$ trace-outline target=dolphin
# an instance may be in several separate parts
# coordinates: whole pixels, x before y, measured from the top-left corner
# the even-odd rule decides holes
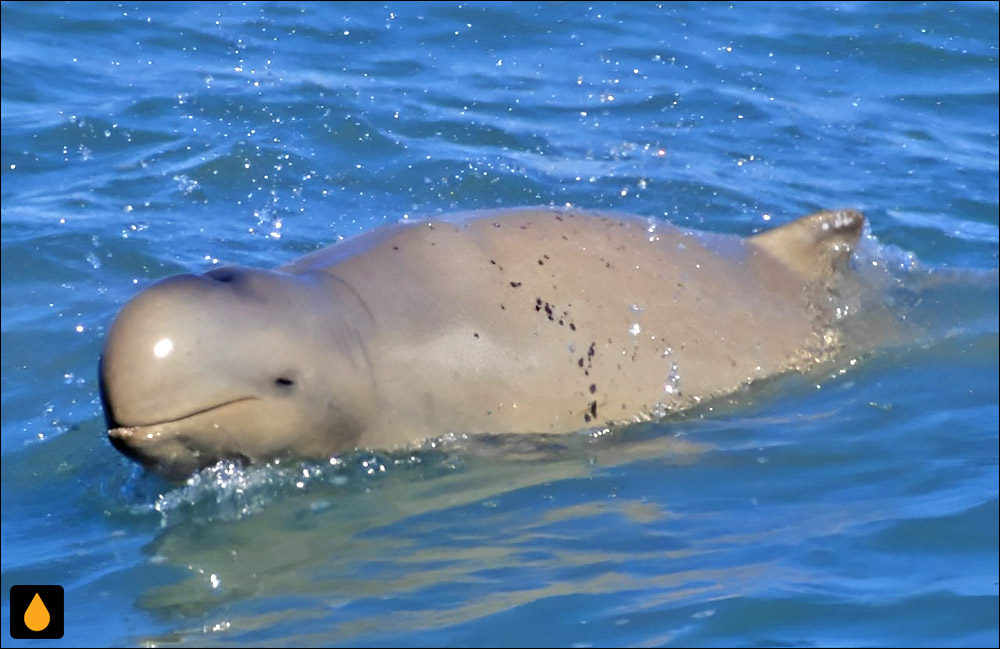
[[[111,443],[126,455],[168,476],[181,476],[226,458],[254,464],[280,458],[323,458],[357,448],[390,449],[451,433],[561,433],[640,422],[688,409],[777,374],[805,371],[832,358],[844,344],[838,324],[843,308],[839,287],[863,228],[864,216],[851,209],[821,211],[748,238],[695,231],[644,218],[569,208],[524,208],[473,213],[388,226],[322,249],[271,271],[234,266],[166,278],[145,289],[125,305],[109,329],[100,362],[100,389]]]

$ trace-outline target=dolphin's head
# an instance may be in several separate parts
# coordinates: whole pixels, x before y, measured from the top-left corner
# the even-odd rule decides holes
[[[170,476],[180,476],[224,458],[256,462],[289,455],[327,455],[354,446],[374,399],[364,340],[369,315],[356,295],[332,275],[320,274],[305,276],[241,268],[220,268],[201,276],[180,275],[157,282],[128,303],[114,321],[107,337],[100,365],[101,395],[112,444],[126,455]]]

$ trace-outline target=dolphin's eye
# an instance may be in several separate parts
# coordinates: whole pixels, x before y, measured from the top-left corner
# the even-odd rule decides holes
[[[295,382],[291,379],[284,377],[278,377],[275,381],[276,385],[284,387],[289,387],[293,386]]]

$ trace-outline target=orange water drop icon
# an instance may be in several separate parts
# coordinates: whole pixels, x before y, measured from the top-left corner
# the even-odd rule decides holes
[[[49,624],[51,619],[50,614],[41,599],[38,593],[35,593],[34,597],[24,613],[24,621],[27,628],[34,632],[39,632],[45,629]]]

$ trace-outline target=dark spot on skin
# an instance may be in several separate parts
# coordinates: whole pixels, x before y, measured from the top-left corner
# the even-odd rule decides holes
[[[585,367],[584,366],[584,359],[581,357],[578,361],[578,366],[581,368]]]
[[[520,282],[511,281],[510,284],[511,287],[517,288],[521,286],[523,284]]]
[[[592,359],[595,355],[596,351],[595,350],[596,343],[592,342],[589,348],[587,353],[588,357]]]
[[[563,218],[560,216],[556,215],[555,218],[559,221],[563,221]]]
[[[478,339],[480,337],[478,333],[479,332],[475,332],[474,331],[473,336]]]
[[[496,265],[496,261],[492,259],[490,259],[490,263],[493,265]]]
[[[594,401],[590,403],[590,413],[592,417],[592,418],[596,419],[597,417],[597,403],[598,402]]]
[[[505,310],[505,306],[502,302],[500,305],[501,310]]]
[[[564,320],[562,319],[561,318],[558,322],[558,323],[560,326],[564,326]]]
[[[591,394],[594,394],[595,393],[597,388],[596,385],[597,384],[592,384],[589,386],[589,390]]]
[[[570,323],[569,327],[570,325],[571,330],[576,331],[576,327],[575,323]]]
[[[544,265],[544,261],[542,259],[538,259],[538,265]]]
[[[541,298],[536,298],[535,308],[536,312],[540,311],[542,307],[542,302]]]
[[[589,423],[591,419],[590,415],[585,413],[584,416],[585,422],[587,422]]]
[[[282,387],[289,387],[293,386],[295,382],[293,380],[286,377],[279,377],[275,380],[275,384]]]
[[[393,250],[399,251],[399,247],[397,246],[393,246]]]
[[[547,254],[543,254],[543,258],[546,260],[549,260],[550,258]]]
[[[500,228],[501,226],[501,224],[496,222],[494,222],[493,225],[496,228]]]

